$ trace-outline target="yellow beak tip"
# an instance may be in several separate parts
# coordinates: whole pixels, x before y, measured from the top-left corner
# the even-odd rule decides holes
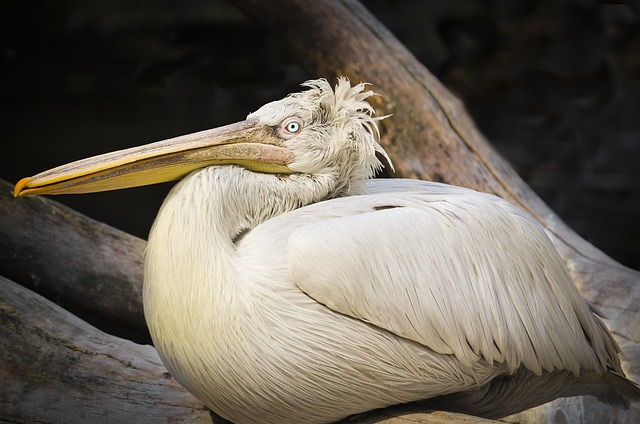
[[[17,197],[21,197],[23,196],[22,192],[25,187],[31,182],[31,178],[27,177],[22,179],[15,185],[14,190],[14,196]]]

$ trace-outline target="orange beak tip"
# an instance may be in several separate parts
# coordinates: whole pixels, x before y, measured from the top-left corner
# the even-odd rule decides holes
[[[15,185],[14,190],[14,196],[17,197],[21,197],[24,195],[20,193],[22,192],[22,190],[31,182],[31,178],[27,177],[23,178]]]

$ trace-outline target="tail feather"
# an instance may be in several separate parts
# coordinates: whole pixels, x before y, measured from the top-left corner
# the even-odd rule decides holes
[[[603,378],[607,385],[610,391],[596,395],[602,402],[617,406],[628,408],[630,402],[640,402],[640,386],[636,383],[628,379],[623,375],[617,372],[609,371]]]
[[[580,377],[576,377],[568,371],[557,371],[539,376],[524,368],[520,368],[514,375],[497,377],[485,386],[473,390],[437,397],[426,401],[431,408],[455,411],[492,419],[497,419],[526,410],[562,397],[589,395],[594,396],[602,402],[618,408],[628,409],[630,401],[640,401],[640,387],[617,372],[608,372],[605,376],[601,376],[594,372],[583,371]]]

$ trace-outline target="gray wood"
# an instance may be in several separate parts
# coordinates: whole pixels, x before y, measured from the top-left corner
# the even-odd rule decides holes
[[[129,423],[157,422],[212,423],[208,410],[169,376],[152,346],[139,345],[104,333],[37,294],[5,278],[0,276],[0,399],[0,421],[16,422],[69,423],[98,422]]]
[[[68,309],[139,332],[146,332],[142,306],[142,257],[146,242],[107,225],[100,223],[74,211],[57,202],[41,197],[17,199],[13,198],[13,185],[0,179],[0,274],[44,295],[63,305]]]

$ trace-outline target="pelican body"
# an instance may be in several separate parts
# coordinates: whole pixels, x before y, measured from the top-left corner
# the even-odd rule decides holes
[[[511,414],[561,396],[592,394],[607,402],[622,405],[638,397],[638,386],[623,377],[617,345],[595,309],[578,293],[565,266],[543,229],[527,214],[494,195],[427,181],[370,178],[381,165],[375,153],[386,156],[378,142],[377,120],[367,99],[371,94],[362,83],[354,86],[340,78],[334,89],[325,79],[306,82],[307,90],[266,105],[236,124],[75,162],[19,181],[15,195],[81,193],[180,179],[163,204],[150,233],[145,258],[144,311],[153,342],[168,370],[181,384],[216,413],[235,423],[325,423],[389,405],[432,399],[431,405],[495,418]]]

